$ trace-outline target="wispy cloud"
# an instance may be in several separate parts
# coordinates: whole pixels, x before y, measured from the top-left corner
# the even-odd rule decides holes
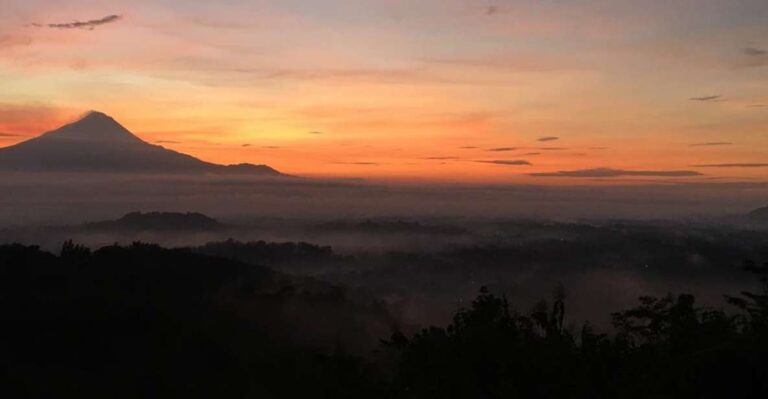
[[[267,149],[278,149],[282,147],[278,146],[262,146],[262,148]]]
[[[315,135],[322,135],[326,133],[319,131],[311,131],[307,133],[310,133],[308,134]]]
[[[251,147],[252,145],[247,143],[246,144],[242,144],[242,147]]]
[[[768,167],[768,163],[723,163],[719,164],[709,164],[691,165],[694,167],[719,168],[759,168]]]
[[[490,148],[485,151],[492,152],[506,152],[513,151],[517,150],[517,147],[499,147],[495,148]]]
[[[709,96],[693,97],[689,98],[690,101],[694,101],[705,102],[714,101],[722,98],[722,95],[711,95]]]
[[[724,146],[731,145],[734,143],[730,142],[705,142],[701,143],[694,143],[689,146],[696,147],[719,146]]]
[[[67,29],[81,29],[92,30],[99,26],[116,22],[123,18],[119,15],[110,15],[102,18],[84,21],[75,21],[67,23],[54,23],[44,24],[36,23],[30,24],[30,26],[42,28]]]
[[[768,50],[760,48],[752,47],[747,47],[742,50],[743,56],[743,60],[740,64],[740,66],[747,67],[759,67],[768,66]]]
[[[492,5],[485,8],[485,14],[489,16],[494,15],[499,13],[500,11],[499,7]]]
[[[699,172],[687,170],[630,170],[607,168],[594,168],[590,169],[584,169],[568,171],[533,173],[529,174],[530,176],[543,177],[563,177],[586,178],[605,178],[633,176],[656,177],[684,177],[703,176]]]
[[[538,139],[539,142],[546,142],[559,140],[559,137],[553,136],[546,136]]]
[[[422,159],[429,160],[457,160],[461,159],[461,158],[453,156],[435,156],[431,157],[426,157]]]
[[[8,35],[0,35],[0,49],[4,48],[8,48],[18,46],[26,46],[32,44],[32,38],[28,36]]]
[[[367,166],[374,166],[381,165],[380,163],[374,162],[360,161],[358,162],[333,162],[336,164],[352,165]]]
[[[532,165],[529,161],[523,160],[480,160],[474,162],[480,163],[484,163],[501,165],[514,166],[527,166]]]
[[[459,149],[478,149],[478,147],[474,146],[461,146],[463,147],[459,147]]]
[[[160,144],[179,144],[182,142],[170,140],[158,140],[154,142]]]
[[[567,150],[570,148],[562,147],[539,147],[536,149],[540,150],[549,151],[556,151]]]
[[[768,50],[761,49],[753,47],[748,47],[743,49],[743,53],[749,56],[759,57],[768,55]]]
[[[749,104],[751,105],[747,105],[746,108],[768,108],[768,104]]]
[[[6,133],[0,132],[0,137],[16,137],[20,136],[18,134]]]

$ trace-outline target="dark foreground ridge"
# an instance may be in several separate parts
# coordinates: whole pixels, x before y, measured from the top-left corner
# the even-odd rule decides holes
[[[483,288],[470,306],[457,312],[448,327],[432,327],[413,333],[402,330],[379,303],[353,301],[345,290],[315,281],[292,278],[252,264],[198,254],[184,249],[167,250],[153,245],[109,246],[95,251],[67,242],[58,256],[25,245],[0,246],[0,311],[2,315],[0,373],[2,397],[57,397],[386,398],[761,398],[768,394],[768,265],[746,264],[745,269],[757,275],[762,290],[727,297],[728,310],[700,308],[691,294],[641,299],[637,307],[613,314],[614,333],[599,333],[587,323],[580,327],[564,325],[567,304],[562,289],[527,312],[518,312],[507,301]],[[389,336],[376,345],[376,337]]]
[[[243,164],[233,165],[221,165],[203,161],[192,156],[178,152],[145,142],[107,115],[100,112],[93,111],[77,121],[37,137],[12,146],[0,149],[0,171],[29,172],[127,173],[146,174],[194,174],[276,176],[286,176],[266,165]]]

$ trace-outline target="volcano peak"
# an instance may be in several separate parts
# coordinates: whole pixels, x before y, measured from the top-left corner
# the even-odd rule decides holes
[[[78,120],[37,137],[10,147],[0,148],[0,170],[23,171],[56,171],[153,173],[182,174],[241,174],[271,176],[280,176],[280,173],[265,165],[247,165],[229,166],[210,163],[191,156],[148,143],[136,136],[107,114],[97,111],[89,111]]]

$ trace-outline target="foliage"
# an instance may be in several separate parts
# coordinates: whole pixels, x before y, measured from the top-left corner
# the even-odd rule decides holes
[[[638,306],[613,314],[614,332],[599,333],[588,323],[579,328],[566,326],[566,292],[560,286],[549,301],[542,301],[527,312],[514,311],[506,299],[484,287],[468,308],[460,309],[446,327],[429,327],[411,335],[395,330],[376,352],[350,351],[356,340],[370,336],[370,326],[378,322],[394,323],[378,305],[353,304],[340,287],[312,291],[297,281],[266,268],[231,260],[139,243],[126,247],[112,246],[93,251],[68,241],[58,256],[25,245],[0,246],[0,315],[2,319],[0,369],[3,397],[91,397],[430,398],[760,398],[768,395],[768,265],[746,264],[745,269],[757,275],[763,290],[728,298],[729,310],[702,308],[691,295],[640,298]],[[259,243],[248,250],[263,253],[289,251],[300,256],[316,248],[272,248]]]

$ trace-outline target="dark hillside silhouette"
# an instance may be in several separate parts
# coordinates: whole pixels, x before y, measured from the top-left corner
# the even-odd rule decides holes
[[[411,398],[720,398],[728,397],[757,398],[768,396],[768,323],[768,264],[759,267],[749,263],[747,269],[757,274],[764,285],[760,293],[745,292],[737,298],[728,299],[741,312],[733,312],[697,307],[692,295],[669,296],[662,298],[642,297],[639,306],[613,315],[617,332],[612,336],[598,333],[587,323],[580,328],[565,328],[562,323],[566,304],[563,294],[557,293],[552,302],[540,302],[531,312],[523,314],[513,311],[505,298],[497,297],[484,288],[470,308],[459,311],[447,328],[430,327],[409,338],[398,332],[382,344],[396,357],[396,376],[393,382],[394,397]]]
[[[127,247],[109,246],[96,251],[68,242],[57,257],[33,247],[14,245],[0,247],[0,301],[2,356],[0,360],[0,394],[6,397],[333,397],[338,392],[348,392],[348,396],[366,397],[371,386],[363,383],[361,363],[342,349],[373,348],[375,336],[387,331],[393,320],[377,304],[356,304],[347,300],[341,288],[289,278],[262,267],[144,244]]]
[[[468,308],[458,310],[448,327],[428,327],[415,334],[402,333],[380,304],[351,302],[342,288],[282,275],[266,268],[226,259],[139,243],[129,247],[111,246],[94,251],[67,241],[57,256],[26,245],[0,245],[0,301],[2,356],[0,360],[0,393],[5,397],[201,397],[342,398],[763,398],[768,392],[768,264],[747,263],[745,269],[758,277],[761,290],[726,297],[729,308],[700,308],[692,295],[641,298],[638,306],[613,314],[615,332],[600,333],[588,323],[579,328],[565,324],[568,302],[563,287],[527,312],[516,311],[513,304],[483,288]],[[375,350],[371,338],[391,331],[395,332]]]

